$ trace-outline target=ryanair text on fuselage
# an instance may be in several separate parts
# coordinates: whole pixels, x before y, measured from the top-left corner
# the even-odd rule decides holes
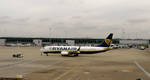
[[[58,51],[77,51],[79,49],[76,47],[70,47],[61,46],[57,47],[50,47],[49,50]]]

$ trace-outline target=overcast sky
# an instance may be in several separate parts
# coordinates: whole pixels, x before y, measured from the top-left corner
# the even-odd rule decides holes
[[[103,38],[110,33],[114,33],[114,37],[117,38],[150,38],[150,0],[0,0],[0,36],[5,37],[5,36],[18,37],[74,37]]]

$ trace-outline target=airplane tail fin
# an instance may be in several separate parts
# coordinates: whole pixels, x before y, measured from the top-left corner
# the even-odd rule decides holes
[[[113,35],[113,33],[108,34],[110,35],[100,44],[96,46],[98,47],[109,47],[111,43]]]

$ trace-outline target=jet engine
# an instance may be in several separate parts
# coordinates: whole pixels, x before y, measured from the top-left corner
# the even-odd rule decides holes
[[[62,51],[61,54],[63,56],[78,56],[78,52],[76,51],[72,51],[68,52],[66,51]]]
[[[61,54],[62,56],[66,56],[69,55],[69,52],[65,51],[62,51]]]

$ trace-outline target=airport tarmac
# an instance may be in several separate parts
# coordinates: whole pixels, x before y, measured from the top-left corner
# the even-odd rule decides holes
[[[41,49],[38,47],[0,47],[0,77],[14,77],[17,75],[22,75],[28,79],[26,80],[136,80],[137,78],[141,78],[144,80],[150,80],[150,57],[150,53],[148,50],[128,49],[117,49],[108,51],[98,54],[82,54],[77,57],[63,57],[59,54],[51,54],[48,56],[42,55],[42,57],[39,49]],[[24,58],[13,58],[12,55],[13,53],[17,53],[19,52],[24,54]]]

